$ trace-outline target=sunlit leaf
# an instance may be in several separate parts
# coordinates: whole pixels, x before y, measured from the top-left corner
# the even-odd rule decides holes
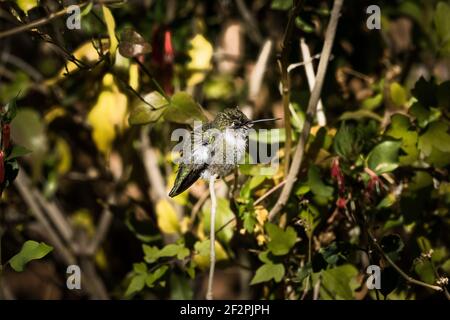
[[[193,99],[188,93],[184,92],[178,92],[173,95],[168,108],[164,114],[164,118],[169,121],[185,124],[192,124],[195,120],[200,121],[207,121],[207,118],[201,106],[193,100]]]
[[[147,103],[139,100],[137,104],[131,112],[128,120],[130,125],[142,125],[158,121],[166,110],[166,106],[170,103],[157,91],[153,91],[143,97]]]
[[[285,274],[285,270],[284,265],[279,263],[279,264],[268,263],[263,265],[257,269],[255,275],[251,281],[250,285],[254,285],[260,283],[269,281],[273,279],[276,282],[280,282],[284,276]]]
[[[167,265],[165,265],[160,267],[153,272],[148,274],[145,281],[147,287],[151,288],[153,287],[155,282],[162,277],[166,273],[169,268]]]
[[[396,141],[384,141],[374,147],[368,156],[367,162],[370,169],[379,174],[392,171],[396,169],[399,165],[398,160],[398,153],[402,142]]]
[[[297,241],[297,235],[295,231],[291,226],[287,227],[285,231],[276,225],[268,222],[265,226],[268,235],[271,241],[268,244],[268,249],[275,255],[283,255],[287,254]]]
[[[156,205],[156,212],[158,225],[162,232],[169,234],[179,233],[180,228],[178,218],[175,210],[172,204],[166,199],[160,199]]]
[[[390,95],[393,102],[397,107],[403,106],[407,101],[407,94],[405,89],[397,82],[393,82],[390,86]]]
[[[109,51],[111,56],[112,62],[118,45],[118,41],[115,34],[115,30],[116,26],[114,18],[110,10],[107,6],[103,5],[102,6],[102,10],[104,18],[107,28],[110,44]]]
[[[54,249],[52,247],[42,242],[39,243],[35,241],[29,240],[22,245],[20,252],[13,256],[9,261],[10,266],[17,272],[22,272],[26,264],[30,261],[40,259],[44,257]]]
[[[190,57],[190,61],[187,65],[188,70],[192,71],[191,75],[187,81],[187,86],[193,86],[197,84],[202,82],[205,78],[206,72],[210,70],[212,66],[211,61],[213,53],[213,48],[210,42],[201,34],[197,34],[196,36],[189,41],[190,47],[188,51],[188,56]]]
[[[111,150],[113,142],[116,136],[117,131],[122,131],[126,125],[125,118],[127,110],[127,99],[126,95],[120,92],[118,88],[114,83],[113,76],[110,74],[106,74],[103,79],[104,90],[100,94],[96,103],[88,114],[87,121],[92,127],[92,137],[99,151],[101,151],[104,155],[108,155]]]

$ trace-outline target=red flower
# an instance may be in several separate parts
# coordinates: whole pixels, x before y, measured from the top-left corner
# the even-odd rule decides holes
[[[331,169],[331,174],[332,178],[336,180],[338,185],[338,189],[340,194],[343,194],[345,190],[345,179],[343,174],[340,168],[339,162],[339,158],[334,158],[332,162]]]
[[[344,197],[339,197],[336,202],[336,206],[341,209],[344,209],[345,208],[347,203],[347,199],[343,198]]]

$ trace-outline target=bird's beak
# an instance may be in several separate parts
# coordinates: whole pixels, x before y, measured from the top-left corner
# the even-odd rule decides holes
[[[249,123],[253,125],[253,124],[263,122],[276,121],[281,119],[279,118],[266,118],[268,119],[263,119],[253,120],[249,122]]]

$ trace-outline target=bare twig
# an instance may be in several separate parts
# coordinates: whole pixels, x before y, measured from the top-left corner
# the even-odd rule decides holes
[[[305,63],[305,70],[308,83],[310,90],[312,90],[314,86],[315,82],[315,74],[312,62],[310,63]],[[317,107],[317,113],[316,115],[318,124],[322,127],[326,125],[326,118],[324,112],[322,101],[323,100],[319,99]],[[303,61],[312,61],[308,45],[305,42],[304,38],[301,38],[300,43],[300,47],[303,59]]]
[[[304,125],[296,150],[293,161],[286,179],[286,183],[275,206],[272,209],[269,215],[269,220],[272,220],[281,210],[285,205],[291,193],[294,184],[297,178],[302,163],[306,141],[309,135],[312,121],[316,112],[317,104],[319,100],[332,48],[342,5],[343,5],[343,0],[335,0],[333,6],[330,21],[326,31],[325,40],[320,59],[315,85],[312,91],[308,106]]]
[[[215,258],[215,218],[217,206],[217,201],[215,192],[214,185],[216,179],[216,175],[211,175],[209,182],[209,187],[211,199],[211,205],[210,228],[210,267],[208,281],[208,285],[206,297],[207,300],[213,300],[213,294],[212,289],[214,280]]]
[[[258,205],[260,203],[274,192],[283,186],[286,182],[286,180],[283,181],[277,185],[268,190],[266,193],[261,196],[254,202],[254,206]]]
[[[367,233],[372,243],[375,248],[382,256],[407,282],[424,287],[435,290],[436,291],[443,291],[442,287],[434,285],[429,284],[415,279],[410,276],[403,271],[384,251],[382,247],[379,245],[377,241],[370,232],[368,229]]]
[[[46,217],[43,211],[36,201],[34,197],[32,192],[30,192],[30,186],[26,176],[23,170],[19,170],[19,173],[14,183],[17,189],[21,195],[27,205],[30,209],[32,213],[45,229],[50,240],[52,245],[54,246],[56,250],[61,256],[65,264],[67,265],[76,264],[76,259],[72,252],[70,252],[61,240],[56,232]]]
[[[88,247],[86,251],[88,255],[94,255],[98,249],[105,238],[111,224],[113,217],[113,216],[110,209],[109,208],[106,204],[103,210],[97,230]]]
[[[16,34],[27,31],[34,28],[47,24],[57,18],[63,16],[67,14],[67,8],[64,8],[56,12],[50,14],[49,16],[38,19],[29,23],[18,26],[11,29],[0,32],[0,39]],[[99,0],[94,3],[111,4],[121,2],[123,0]],[[81,8],[84,7],[92,1],[86,1],[77,5]]]
[[[263,38],[256,22],[253,16],[250,12],[246,6],[244,1],[242,0],[236,0],[236,4],[239,12],[245,21],[246,22],[245,27],[247,28],[248,34],[251,40],[260,45],[263,41]]]
[[[290,102],[290,81],[288,69],[289,65],[289,55],[292,45],[292,36],[294,28],[294,22],[300,10],[300,0],[296,0],[292,8],[289,13],[289,17],[282,41],[280,57],[278,63],[280,69],[281,75],[282,95],[284,115],[284,123],[286,139],[285,142],[285,155],[284,162],[285,174],[287,175],[289,170],[291,147],[292,149],[292,139],[289,104]]]
[[[34,188],[30,190],[34,197],[42,208],[43,208],[54,225],[65,241],[69,244],[73,241],[73,231],[70,225],[65,217],[59,209],[55,204],[50,202],[37,190]],[[23,172],[23,169],[20,170]]]
[[[254,101],[259,94],[262,83],[263,77],[267,67],[267,63],[271,52],[272,46],[272,40],[267,40],[263,45],[256,64],[252,73],[250,77],[249,86],[249,100]]]

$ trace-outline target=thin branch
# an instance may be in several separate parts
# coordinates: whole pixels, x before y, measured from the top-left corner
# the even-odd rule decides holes
[[[210,228],[210,267],[208,281],[208,285],[206,297],[207,300],[213,300],[213,294],[212,290],[214,279],[214,272],[216,260],[215,257],[215,218],[217,206],[217,201],[215,192],[214,185],[216,179],[216,175],[211,175],[209,182],[209,187],[211,199],[211,205]]]
[[[292,37],[295,19],[300,11],[300,0],[296,0],[292,8],[289,13],[289,16],[282,43],[280,56],[278,63],[281,73],[282,95],[284,114],[284,122],[286,139],[285,144],[285,157],[284,161],[285,169],[285,174],[288,174],[290,161],[290,156],[292,145],[292,136],[290,120],[290,112],[289,108],[290,98],[290,82],[288,69],[289,63],[289,54],[291,49]]]
[[[31,29],[39,27],[49,23],[55,19],[59,17],[63,16],[67,14],[67,8],[64,8],[56,12],[50,14],[49,16],[38,19],[26,24],[21,25],[8,30],[2,31],[0,33],[0,39],[30,30]],[[93,3],[111,4],[115,3],[122,2],[122,0],[101,0],[103,1],[98,0]],[[77,5],[82,8],[89,4],[89,3],[93,1],[86,1]]]
[[[415,279],[410,276],[403,271],[384,251],[377,241],[370,232],[368,229],[367,233],[372,243],[377,250],[382,256],[407,282],[421,286],[438,291],[443,291],[442,287],[434,285],[429,284]]]
[[[263,40],[263,38],[259,29],[258,30],[258,25],[253,16],[249,10],[246,6],[245,2],[242,0],[236,0],[236,5],[239,12],[246,23],[245,26],[248,31],[248,34],[251,40],[252,40],[257,44],[262,44]]]
[[[286,181],[285,179],[284,181],[283,181],[277,185],[273,187],[260,197],[254,202],[254,206],[258,205],[260,203],[274,192],[280,188],[285,185]]]
[[[23,170],[19,170],[19,173],[14,183],[17,189],[35,217],[41,224],[45,229],[50,240],[52,245],[55,246],[56,251],[60,254],[63,260],[66,265],[71,265],[76,263],[76,259],[74,255],[68,250],[59,237],[46,217],[43,211],[38,204],[30,191],[30,187],[31,188]]]
[[[105,205],[97,230],[88,247],[86,251],[88,255],[94,255],[97,251],[101,244],[105,238],[112,222],[113,218],[113,216],[110,209],[107,204]]]
[[[343,0],[335,0],[333,7],[329,24],[326,31],[325,40],[320,59],[315,85],[312,91],[308,106],[304,125],[296,150],[293,161],[286,179],[286,183],[275,206],[272,209],[269,215],[269,220],[273,220],[276,215],[280,212],[285,205],[290,195],[295,182],[299,173],[303,158],[305,145],[310,132],[311,124],[315,116],[318,101],[319,101],[322,88],[331,53],[341,9],[343,4]]]
[[[305,70],[308,83],[310,90],[312,90],[314,86],[315,82],[315,74],[312,62],[310,63],[305,63]],[[322,127],[326,126],[326,119],[323,107],[322,101],[323,100],[319,99],[317,109],[317,113],[316,115],[318,124]],[[303,61],[312,61],[310,52],[308,45],[305,42],[304,38],[301,38],[300,43],[300,47],[303,59]]]

